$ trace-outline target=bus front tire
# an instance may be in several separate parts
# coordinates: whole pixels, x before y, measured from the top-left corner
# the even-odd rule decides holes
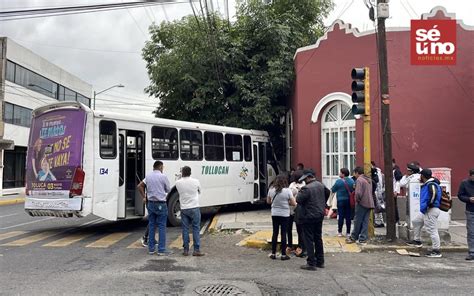
[[[174,192],[171,196],[168,203],[168,220],[170,225],[176,227],[181,225],[181,213],[179,200],[179,196],[178,192]]]

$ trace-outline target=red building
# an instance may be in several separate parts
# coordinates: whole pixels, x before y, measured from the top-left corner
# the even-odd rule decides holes
[[[294,59],[296,75],[295,88],[288,115],[288,152],[291,157],[287,164],[294,166],[299,162],[315,169],[326,185],[333,184],[341,167],[353,168],[363,164],[363,123],[351,114],[351,68],[369,66],[371,75],[370,84],[372,123],[371,128],[372,158],[379,166],[383,166],[382,132],[380,117],[381,97],[379,89],[376,36],[374,31],[360,33],[348,24],[337,20],[322,38],[315,44],[298,49]],[[417,159],[425,167],[452,167],[452,179],[453,193],[457,192],[460,180],[466,177],[469,169],[474,168],[474,27],[469,27],[458,20],[456,25],[457,43],[457,63],[452,66],[418,66],[410,64],[410,28],[387,28],[387,43],[392,132],[393,156],[404,172],[406,163]],[[423,14],[422,19],[455,19],[455,15],[447,13],[443,7],[436,7],[428,14]]]

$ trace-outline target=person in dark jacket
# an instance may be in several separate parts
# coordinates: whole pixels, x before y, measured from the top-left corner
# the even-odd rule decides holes
[[[467,260],[474,263],[474,168],[469,171],[469,178],[462,181],[459,188],[458,195],[458,199],[465,203],[466,203],[466,214],[467,238],[469,253],[465,260]]]
[[[298,181],[304,181],[306,185],[301,189],[297,196],[297,202],[299,209],[298,215],[300,220],[303,225],[304,241],[307,253],[307,264],[300,267],[306,270],[316,270],[316,267],[320,268],[324,268],[324,253],[322,237],[322,226],[324,217],[325,201],[325,186],[316,180],[313,170],[304,170],[303,175]]]
[[[414,239],[406,243],[411,246],[422,247],[423,245],[421,241],[421,232],[423,225],[430,236],[432,243],[432,250],[426,254],[426,257],[437,258],[443,257],[440,251],[440,241],[437,224],[440,213],[439,207],[441,202],[441,188],[437,179],[432,178],[432,171],[429,169],[423,169],[420,173],[420,182],[422,183],[420,191],[420,213],[413,219]]]

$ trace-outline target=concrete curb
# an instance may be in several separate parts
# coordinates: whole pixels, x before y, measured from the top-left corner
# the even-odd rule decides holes
[[[216,228],[219,217],[219,213],[216,213],[213,218],[208,228],[208,232],[211,233],[213,233],[217,231],[217,229]]]
[[[20,203],[24,203],[25,199],[24,197],[20,197],[20,198],[9,199],[5,200],[0,200],[0,206],[12,205]]]
[[[404,245],[373,245],[367,244],[369,245],[362,246],[360,247],[362,251],[362,252],[381,251],[395,251],[398,249],[404,249],[408,251],[412,251],[417,252],[424,249],[426,250],[426,248],[422,248],[412,247]],[[441,246],[441,251],[444,252],[462,252],[466,251],[467,253],[468,249],[467,246],[461,246],[455,245],[457,246]]]

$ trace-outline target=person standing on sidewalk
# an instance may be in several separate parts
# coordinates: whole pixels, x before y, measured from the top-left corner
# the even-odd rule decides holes
[[[288,187],[287,178],[283,175],[278,175],[268,193],[267,198],[267,203],[271,205],[272,223],[273,227],[272,242],[272,253],[270,256],[271,259],[276,259],[276,252],[279,229],[281,228],[281,260],[289,260],[290,258],[286,253],[287,244],[286,243],[288,221],[290,214],[290,205],[295,207],[296,203],[291,191]]]
[[[355,192],[356,207],[355,208],[354,228],[350,237],[346,239],[346,244],[355,243],[356,241],[360,244],[366,244],[368,237],[368,226],[369,222],[370,210],[374,208],[374,200],[372,196],[372,188],[371,179],[364,175],[364,169],[361,167],[356,167],[354,170],[354,174],[357,179],[356,181]]]
[[[143,199],[147,201],[148,219],[149,223],[148,250],[150,255],[155,254],[155,235],[156,227],[158,227],[159,232],[158,255],[162,256],[171,254],[171,252],[166,249],[166,225],[168,212],[166,198],[170,190],[170,186],[168,178],[163,173],[163,163],[160,161],[155,161],[153,167],[153,171],[147,174],[145,178],[137,187]],[[145,191],[145,185],[146,187],[146,194]]]
[[[193,241],[193,247],[194,249],[193,256],[204,256],[205,254],[200,251],[200,230],[201,214],[199,204],[199,196],[201,192],[201,187],[200,182],[196,179],[191,177],[191,168],[188,166],[184,166],[181,170],[182,175],[181,179],[177,180],[175,185],[178,192],[181,211],[182,237],[183,241],[183,256],[189,256],[189,245],[190,241],[189,236],[189,226],[192,225]]]
[[[403,175],[401,172],[400,168],[396,163],[395,159],[393,157],[392,161],[393,171],[393,195],[395,203],[395,222],[400,225],[399,211],[398,208],[398,196],[400,193],[400,180],[402,179]]]
[[[407,242],[408,245],[418,247],[422,247],[421,236],[422,227],[424,226],[431,238],[432,244],[432,250],[426,254],[426,257],[437,258],[443,257],[440,251],[440,241],[437,224],[440,213],[440,209],[439,208],[441,200],[441,188],[434,178],[432,178],[432,171],[429,169],[423,169],[420,174],[420,182],[422,183],[420,191],[420,213],[412,221],[414,228],[414,240]]]
[[[466,203],[466,211],[467,241],[468,245],[469,253],[465,259],[471,262],[474,262],[474,168],[469,171],[469,178],[462,181],[459,188],[458,195],[458,199],[465,203]]]
[[[287,238],[288,245],[287,252],[288,255],[288,249],[289,247],[293,253],[298,257],[306,256],[306,251],[304,247],[303,237],[302,230],[302,225],[297,221],[296,210],[296,206],[290,206],[290,212],[289,223],[287,231],[288,240]],[[292,191],[292,196],[296,199],[297,195],[301,189],[306,184],[303,182],[299,182],[300,177],[304,174],[302,170],[298,170],[293,173],[291,177],[292,181],[288,188]],[[295,251],[293,244],[293,222],[295,222],[297,231],[298,239],[298,245]]]
[[[325,186],[316,180],[313,170],[303,170],[303,175],[298,181],[305,181],[306,186],[303,187],[297,196],[297,201],[298,207],[301,207],[298,213],[300,219],[303,225],[304,242],[307,252],[307,264],[302,266],[301,269],[310,270],[316,270],[316,267],[320,268],[324,268],[324,250],[322,236],[322,228],[324,216],[324,210],[326,205],[325,190]]]
[[[341,168],[339,176],[340,178],[335,183],[331,189],[332,192],[336,194],[337,203],[338,219],[338,236],[343,237],[342,230],[345,219],[346,227],[346,237],[350,237],[351,223],[351,218],[350,195],[353,191],[354,185],[354,181],[349,177],[350,173],[347,168]]]

